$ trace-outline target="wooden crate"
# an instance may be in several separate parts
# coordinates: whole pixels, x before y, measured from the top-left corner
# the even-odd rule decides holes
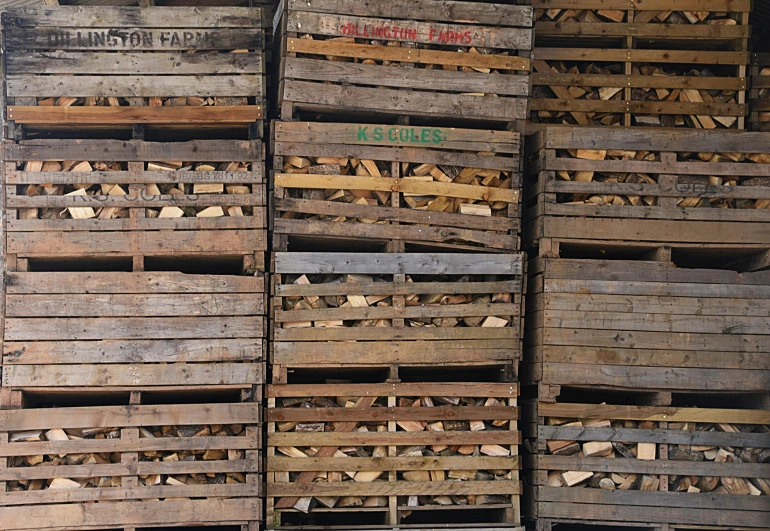
[[[0,528],[7,530],[56,530],[75,529],[156,528],[201,525],[241,525],[244,531],[258,531],[262,517],[260,408],[258,403],[204,403],[195,404],[107,406],[9,410],[0,411],[0,469]]]
[[[275,122],[273,126],[274,142],[274,251],[287,251],[292,240],[301,238],[346,240],[354,244],[358,241],[389,242],[393,251],[412,243],[473,247],[478,250],[514,251],[519,249],[521,175],[519,171],[520,134],[511,132],[430,127],[333,123]]]
[[[262,270],[266,245],[266,215],[264,191],[264,153],[261,141],[210,140],[172,143],[106,140],[29,140],[5,144],[5,178],[7,217],[7,253],[22,258],[77,256],[150,256],[190,253],[215,255],[253,255]]]
[[[530,185],[527,194],[525,219],[531,223],[524,238],[528,245],[539,245],[542,255],[558,253],[558,243],[575,245],[590,241],[612,241],[628,245],[727,246],[760,250],[767,249],[770,238],[770,135],[711,131],[644,131],[623,129],[550,127],[537,132],[527,146],[529,166],[527,172]]]
[[[537,258],[531,261],[529,269],[532,276],[527,307],[525,352],[521,381],[544,384],[672,391],[745,391],[766,392],[770,387],[770,271],[740,274],[727,270],[678,268],[663,262]]]
[[[514,372],[520,357],[523,275],[523,255],[419,254],[275,253],[272,362],[274,383],[286,383],[286,369],[300,367],[475,366],[507,366]]]
[[[493,524],[497,527],[520,529],[519,497],[521,486],[519,481],[517,383],[386,383],[361,384],[273,385],[268,390],[267,488],[268,528],[320,525],[385,525],[393,529],[416,524],[467,527],[471,524]]]
[[[291,120],[295,111],[344,112],[354,111],[411,116],[449,117],[455,119],[510,122],[525,119],[532,41],[532,8],[525,6],[479,2],[426,0],[417,5],[407,0],[383,3],[348,0],[317,0],[310,5],[300,0],[283,0],[277,35],[281,36],[281,53],[279,103],[282,120]]]
[[[752,66],[751,71],[752,75],[751,80],[750,105],[751,111],[750,118],[751,130],[758,131],[770,132],[770,53],[760,53],[758,54],[753,54]]]
[[[671,2],[664,0],[633,2],[626,0],[590,0],[583,2],[568,0],[531,0],[535,11],[535,32],[537,36],[533,62],[531,112],[533,122],[561,124],[647,126],[744,129],[747,112],[747,80],[750,0],[710,0],[682,2],[674,6],[687,11],[673,11]]]
[[[559,522],[614,525],[655,525],[672,529],[706,525],[721,526],[725,529],[766,528],[770,514],[770,465],[767,460],[770,444],[770,410],[699,408],[541,402],[533,406],[533,423],[523,429],[533,453],[524,460],[532,469],[533,482],[527,493],[529,502],[523,506],[525,518],[537,519],[537,530],[548,531]],[[598,483],[606,479],[603,489]]]
[[[74,390],[89,388],[105,391],[172,388],[179,389],[239,389],[264,384],[264,353],[266,336],[265,309],[265,281],[264,276],[198,275],[159,271],[140,273],[116,272],[71,272],[7,272],[6,312],[3,350],[3,387],[11,390],[34,391]]]
[[[22,124],[28,130],[85,127],[118,127],[132,124],[169,125],[198,129],[202,126],[244,125],[261,122],[265,95],[262,12],[260,8],[221,7],[153,8],[121,7],[47,7],[10,9],[3,12],[4,38],[7,66],[8,119],[12,124]]]

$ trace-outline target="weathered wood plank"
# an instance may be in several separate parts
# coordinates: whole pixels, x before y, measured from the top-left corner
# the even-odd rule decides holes
[[[320,483],[316,482],[306,483],[293,482],[289,483],[267,483],[268,497],[297,496],[375,496],[442,495],[521,494],[521,487],[519,481],[456,481],[434,482],[401,481],[393,482],[377,481],[368,483],[341,482],[337,483]]]
[[[215,27],[261,27],[262,8],[226,7],[193,7],[155,8],[150,10],[133,7],[100,7],[97,11],[86,7],[68,6],[64,8],[30,7],[22,9],[14,9],[7,12],[7,24],[17,26],[108,27],[112,26],[121,27],[129,26],[154,28]]]
[[[394,407],[321,409],[317,408],[288,408],[268,409],[266,415],[266,421],[285,422],[289,421],[302,422],[346,422],[351,421],[408,420],[424,421],[443,420],[518,420],[519,411],[517,407],[502,406],[484,407],[450,406],[441,406],[430,408]]]
[[[460,456],[458,457],[422,457],[338,458],[340,457],[299,459],[292,457],[275,457],[268,459],[267,470],[271,472],[290,471],[360,471],[383,470],[446,470],[459,469],[465,466],[472,466],[479,469],[515,469],[519,467],[519,457],[474,457]]]
[[[453,383],[420,383],[357,384],[336,384],[332,386],[325,384],[309,384],[269,385],[266,392],[270,398],[291,397],[312,397],[325,396],[329,397],[344,396],[429,396],[496,397],[518,396],[518,384],[513,382],[499,383],[464,383],[460,385]]]
[[[75,77],[59,76],[7,75],[6,86],[9,97],[46,97],[64,95],[75,97],[182,97],[193,95],[201,97],[264,97],[262,75],[193,75],[189,76],[169,75],[112,75],[108,72],[103,75],[83,75]],[[61,107],[44,107],[43,111],[58,111],[57,115],[63,118],[79,117],[78,112],[90,111],[91,115],[98,110],[122,118],[124,114],[134,113],[138,116],[149,115],[162,115],[170,110],[180,113],[182,122],[188,122],[184,115],[196,117],[207,114],[223,121],[235,121],[232,114],[225,114],[226,107],[217,112],[218,106],[201,107]],[[252,114],[257,111],[256,106],[249,106]],[[145,123],[172,123],[155,121]],[[29,123],[42,123],[38,121]]]
[[[251,171],[144,171],[140,172],[120,171],[64,172],[41,172],[9,171],[5,172],[6,184],[99,184],[103,183],[118,184],[211,183],[237,184],[262,183],[264,173],[262,164],[253,164]],[[130,107],[135,109],[139,109],[144,107]]]

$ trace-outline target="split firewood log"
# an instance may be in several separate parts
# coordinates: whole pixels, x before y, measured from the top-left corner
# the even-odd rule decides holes
[[[11,467],[61,466],[68,465],[105,465],[121,462],[121,451],[114,452],[73,454],[28,455],[9,458]],[[91,429],[69,428],[47,430],[37,430],[10,434],[9,440],[11,444],[33,441],[64,441],[121,439],[121,428],[101,428]],[[245,436],[244,425],[199,425],[195,426],[160,426],[139,428],[139,438],[174,438],[207,436],[224,437]],[[102,477],[76,478],[59,477],[42,480],[16,480],[8,482],[7,491],[121,487],[121,477]],[[216,450],[147,451],[138,453],[138,461],[171,463],[182,461],[205,461],[226,460],[233,461],[245,459],[245,450],[220,449]],[[188,474],[139,475],[138,479],[141,486],[246,483],[246,477],[241,473],[205,474],[192,473]]]
[[[461,470],[399,470],[396,474],[397,481],[431,482],[458,481],[492,481],[513,479],[512,470],[479,470],[474,458],[485,456],[510,456],[511,450],[496,444],[483,445],[458,445],[396,446],[395,457],[468,457],[468,465]],[[395,420],[396,432],[448,431],[463,432],[509,430],[510,420],[443,421]],[[507,403],[505,398],[440,397],[435,396],[398,397],[397,408],[484,407],[502,406]],[[358,497],[354,500],[337,497],[318,496],[300,500],[293,507],[303,512],[311,512],[313,508],[378,507],[388,505],[382,497]],[[410,506],[449,505],[479,505],[509,503],[504,496],[413,496],[406,504]],[[385,470],[343,472],[321,471],[316,474],[315,483],[387,482],[390,478]],[[359,401],[357,397],[340,396],[329,399],[323,398],[278,398],[277,408],[339,408],[352,407]],[[389,456],[387,447],[364,444],[360,446],[339,447],[333,456],[340,458],[376,458]],[[311,458],[317,454],[319,448],[309,447],[278,447],[276,452],[282,456],[294,458]],[[361,436],[373,432],[388,432],[388,421],[365,421],[359,422],[354,431]],[[299,423],[279,423],[278,428],[280,432],[301,433],[306,425]],[[313,427],[313,431],[328,432],[334,431],[335,422],[324,422]],[[377,397],[371,408],[388,408],[388,397]],[[296,481],[301,473],[289,471],[288,482]]]

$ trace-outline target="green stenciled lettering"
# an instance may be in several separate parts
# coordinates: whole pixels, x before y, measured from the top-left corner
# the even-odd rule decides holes
[[[358,129],[358,133],[357,140],[360,141],[368,141],[368,136],[367,131],[368,127],[363,127],[359,126]]]
[[[396,128],[390,128],[388,131],[388,140],[392,142],[396,142],[398,140],[397,133],[398,129]]]
[[[431,131],[431,129],[427,128],[423,128],[421,132],[421,134],[420,139],[421,143],[427,143],[429,142],[429,138]]]
[[[404,128],[402,128],[399,134],[399,139],[403,142],[407,142],[409,141],[410,133],[408,129]]]
[[[420,141],[417,135],[415,128],[411,128],[410,131],[410,142],[417,143],[421,142]]]
[[[443,134],[441,130],[436,128],[433,132],[433,143],[436,144],[441,144],[445,139]]]
[[[379,127],[375,127],[373,134],[373,139],[376,141],[382,141],[384,137],[382,127],[377,126]]]

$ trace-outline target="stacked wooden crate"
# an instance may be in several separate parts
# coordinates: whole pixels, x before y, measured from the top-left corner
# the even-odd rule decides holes
[[[261,413],[266,345],[266,297],[265,254],[267,242],[264,153],[262,141],[263,76],[261,10],[244,8],[100,8],[54,7],[9,10],[4,13],[4,50],[7,60],[9,140],[3,147],[4,204],[7,221],[2,240],[6,261],[0,430],[1,529],[97,529],[232,525],[256,531],[261,523]]]
[[[744,129],[747,114],[749,18],[751,0],[718,0],[686,1],[674,4],[667,0],[636,2],[625,0],[531,0],[535,11],[536,48],[533,60],[531,115],[533,121],[548,124],[604,125]]]
[[[462,1],[364,3],[348,1],[284,2],[279,5],[275,21],[276,43],[280,43],[278,102],[281,120],[271,126],[272,176],[273,279],[271,368],[273,385],[268,387],[267,512],[268,528],[429,527],[520,528],[517,377],[521,346],[525,262],[520,251],[521,135],[526,114],[532,11],[528,6]]]

